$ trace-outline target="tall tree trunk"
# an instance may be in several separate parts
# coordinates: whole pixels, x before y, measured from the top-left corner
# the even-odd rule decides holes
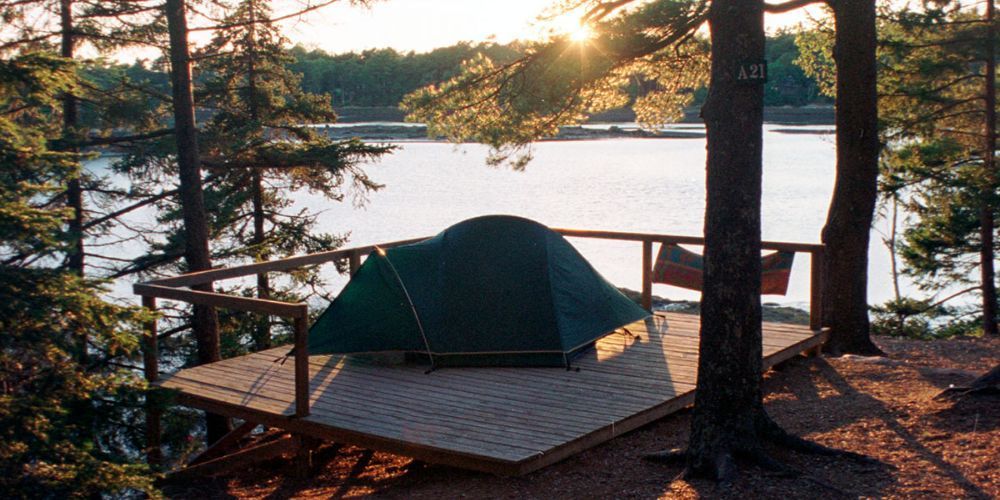
[[[769,469],[791,475],[797,472],[770,458],[763,448],[764,441],[809,453],[864,458],[856,454],[832,449],[788,434],[768,416],[764,408],[761,388],[762,368],[760,225],[762,166],[763,81],[753,81],[754,65],[764,63],[763,1],[757,0],[713,0],[710,11],[712,65],[708,97],[702,111],[706,126],[708,151],[706,183],[707,197],[705,219],[705,266],[697,384],[689,445],[682,455],[687,461],[687,474],[709,476],[728,483],[736,476],[736,458],[745,458]],[[646,456],[654,461],[675,460],[679,455],[671,452]]]
[[[179,192],[185,231],[185,258],[189,271],[199,271],[212,268],[209,250],[209,232],[204,204],[192,84],[185,0],[167,0],[165,4],[170,44],[170,76],[172,89],[175,135],[179,173]],[[218,321],[214,308],[194,305],[192,326],[197,343],[197,356],[200,364],[221,360]],[[207,442],[212,443],[229,431],[229,419],[218,415],[207,414]],[[192,287],[197,290],[212,291],[212,284]]]
[[[994,262],[995,256],[994,237],[995,223],[994,216],[997,182],[997,174],[995,170],[996,134],[996,67],[995,44],[995,8],[993,0],[987,0],[986,11],[987,34],[986,41],[987,47],[985,64],[986,68],[984,96],[985,110],[985,141],[983,154],[987,185],[981,198],[980,219],[980,254],[983,319],[983,329],[985,334],[995,336],[999,335],[997,321],[997,293],[995,281]]]
[[[837,164],[835,186],[822,239],[826,247],[825,271],[827,287],[824,293],[824,325],[831,327],[831,337],[825,348],[830,353],[883,354],[871,340],[867,296],[867,273],[870,232],[877,198],[878,161],[880,148],[878,135],[875,49],[876,45],[875,0],[837,0],[832,3],[836,26],[834,54],[837,74],[836,93]]]
[[[980,272],[982,307],[982,326],[984,334],[992,336],[998,335],[997,322],[997,292],[995,282],[994,255],[994,241],[995,221],[992,201],[995,196],[987,190],[981,195],[979,215],[980,233]]]
[[[73,246],[68,256],[68,267],[75,273],[81,276],[84,274],[83,207],[82,188],[79,176],[81,173],[78,168],[77,175],[69,181],[67,188],[67,202],[72,211],[72,216],[69,222],[69,227],[73,240]],[[62,98],[62,134],[63,140],[66,144],[61,150],[74,152],[78,149],[68,144],[75,143],[78,124],[78,99],[72,92],[67,92]],[[75,39],[72,8],[73,0],[60,0],[61,56],[67,59],[73,59],[75,54]]]
[[[899,202],[898,198],[894,195],[892,201],[892,210],[890,224],[890,235],[886,243],[890,252],[890,261],[894,298],[897,302],[901,301],[902,297],[900,286],[900,279],[898,267],[898,208]]]
[[[75,175],[67,182],[66,201],[72,213],[67,225],[72,239],[72,245],[67,256],[67,266],[70,271],[81,277],[85,275],[84,209],[83,194],[81,179],[83,166],[77,161]],[[61,151],[70,152],[78,152],[74,145],[77,139],[78,115],[78,99],[71,91],[62,96],[62,142]],[[67,59],[73,59],[75,55],[75,36],[73,22],[73,0],[60,0],[60,24],[61,38],[60,55]],[[89,362],[88,346],[90,338],[84,333],[79,340],[80,344],[77,359],[85,367]]]
[[[763,3],[759,1],[735,0],[713,0],[709,19],[712,43],[711,79],[707,98],[702,111],[707,133],[707,197],[705,217],[705,271],[702,298],[700,343],[697,385],[688,453],[690,471],[728,480],[733,471],[733,456],[759,447],[756,430],[757,412],[763,413],[761,384],[762,356],[760,281],[760,214],[762,163],[763,86],[760,82],[740,82],[736,79],[742,65],[764,61]]]
[[[254,228],[253,243],[257,249],[257,261],[266,261],[269,257],[269,253],[263,247],[266,240],[263,176],[263,169],[253,168],[251,175],[251,184]],[[256,45],[256,4],[250,0],[249,5],[250,18],[248,48],[247,52],[248,64],[247,80],[248,100],[250,115],[256,126],[260,126],[260,120],[257,96]],[[259,351],[271,347],[270,319],[269,315],[262,315],[258,322],[256,330],[255,346]],[[271,299],[270,281],[266,272],[256,275],[258,299]]]
[[[257,255],[257,261],[266,261],[269,257],[269,253],[263,247],[266,240],[265,223],[264,195],[262,174],[260,169],[254,168],[251,174],[251,184],[253,208],[253,218],[254,228],[253,243],[258,248]],[[255,341],[256,350],[263,350],[271,347],[270,319],[269,315],[262,315],[258,322]],[[257,297],[263,299],[271,299],[271,292],[269,278],[266,272],[256,275],[257,287]]]

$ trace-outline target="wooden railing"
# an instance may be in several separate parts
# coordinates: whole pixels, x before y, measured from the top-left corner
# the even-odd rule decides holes
[[[298,256],[279,260],[202,271],[135,284],[134,293],[143,297],[143,306],[155,311],[157,298],[277,316],[292,319],[294,326],[294,375],[295,397],[294,416],[301,417],[309,416],[309,372],[307,348],[308,321],[308,306],[304,303],[290,303],[193,290],[187,287],[214,283],[222,280],[271,272],[287,271],[305,266],[347,260],[352,276],[360,266],[362,258],[377,248],[389,248],[421,241],[427,238],[417,238],[386,243]],[[642,246],[642,307],[651,310],[652,292],[653,243],[704,245],[704,239],[700,237],[659,234],[585,230],[577,229],[553,229],[566,237],[588,238],[639,242]],[[765,250],[811,253],[810,326],[813,330],[821,330],[824,245],[765,241],[760,246]],[[156,382],[157,369],[156,321],[147,325],[144,341],[145,375],[150,382]]]
[[[652,278],[653,258],[652,249],[654,243],[682,244],[704,246],[704,237],[643,233],[605,231],[559,228],[552,228],[557,232],[568,237],[590,238],[642,242],[642,285],[641,296],[642,306],[648,310],[652,308]],[[818,331],[822,326],[822,292],[824,288],[823,262],[825,246],[821,244],[815,244],[791,242],[761,241],[761,250],[785,251],[799,253],[809,253],[811,257],[810,282],[810,329]]]

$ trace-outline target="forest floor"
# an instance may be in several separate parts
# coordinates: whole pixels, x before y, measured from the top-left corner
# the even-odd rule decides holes
[[[725,491],[709,480],[680,480],[681,468],[649,463],[640,459],[647,452],[684,446],[690,423],[689,410],[674,414],[549,467],[522,477],[504,478],[442,466],[425,465],[400,456],[349,447],[324,446],[317,454],[318,470],[308,479],[296,479],[290,459],[275,459],[224,477],[164,486],[167,496],[179,498],[308,498],[373,497],[440,500],[455,498],[699,498],[845,498],[849,497],[1000,498],[1000,396],[975,396],[954,402],[934,399],[949,384],[964,385],[1000,361],[1000,339],[962,338],[942,342],[876,338],[888,357],[796,358],[766,373],[764,385],[767,411],[788,430],[821,443],[875,457],[879,463],[863,464],[845,459],[813,456],[775,449],[773,455],[808,475],[796,478],[774,477],[757,468],[745,465],[739,479]]]

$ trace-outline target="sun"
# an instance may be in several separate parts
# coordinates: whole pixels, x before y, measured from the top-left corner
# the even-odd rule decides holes
[[[566,13],[548,21],[549,34],[555,36],[564,37],[575,43],[583,43],[593,38],[595,33],[591,26],[586,22],[576,13]]]
[[[578,25],[570,29],[568,33],[569,39],[580,44],[592,38],[594,33],[588,25],[584,24],[578,24]]]

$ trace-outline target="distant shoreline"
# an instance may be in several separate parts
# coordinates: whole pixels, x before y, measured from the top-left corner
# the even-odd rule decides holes
[[[792,125],[834,125],[834,107],[830,105],[811,105],[799,107],[764,107],[764,119],[765,123]],[[405,114],[396,107],[388,106],[380,107],[336,107],[340,123],[387,122],[404,122]],[[636,116],[630,109],[621,108],[597,114],[590,119],[587,123],[627,123],[636,121]],[[688,108],[681,123],[701,123],[699,116],[700,108]]]
[[[368,123],[349,124],[341,123],[331,126],[316,125],[316,129],[331,139],[338,140],[357,138],[369,141],[404,142],[445,142],[443,137],[428,137],[426,125],[418,124]],[[542,138],[539,142],[612,139],[619,138],[650,139],[705,139],[706,133],[701,129],[681,129],[647,130],[631,127],[624,127],[614,124],[605,124],[607,127],[583,126],[561,127],[558,136]],[[776,128],[772,132],[791,134],[834,134],[834,128],[801,129],[789,128]]]
[[[445,139],[428,137],[426,127],[421,124],[401,124],[405,117],[402,111],[393,107],[349,107],[338,109],[339,119],[336,125],[325,127],[320,124],[316,127],[332,139],[359,138],[372,141],[408,141],[437,142]],[[558,135],[542,140],[549,141],[609,139],[614,138],[669,139],[703,139],[706,134],[699,128],[687,129],[682,128],[651,131],[620,125],[635,122],[635,115],[628,108],[597,114],[583,126],[562,127]],[[765,107],[765,123],[791,126],[814,125],[833,125],[834,110],[832,106],[808,106],[799,108],[787,107]],[[688,109],[681,124],[701,124],[697,109]],[[784,133],[831,133],[831,129],[804,130],[778,129]]]
[[[331,139],[339,140],[357,137],[369,141],[441,142],[446,139],[428,137],[426,125],[418,124],[395,124],[389,123],[381,124],[368,122],[354,126],[350,123],[339,123],[334,126],[325,127],[320,125],[315,128]],[[563,141],[620,138],[663,139],[705,139],[705,132],[698,130],[670,130],[652,131],[633,128],[623,128],[612,124],[607,127],[596,128],[582,127],[563,127],[557,136],[541,139],[545,141]]]
[[[444,138],[428,137],[426,125],[415,123],[403,123],[405,116],[397,107],[352,107],[338,109],[339,118],[337,122],[329,125],[317,124],[312,127],[334,140],[357,138],[373,142],[445,142]],[[558,136],[545,138],[540,141],[577,141],[611,139],[674,139],[701,140],[707,136],[695,109],[687,110],[683,121],[659,130],[645,130],[635,126],[635,116],[630,110],[622,109],[596,115],[584,125],[561,127]],[[765,107],[765,124],[788,127],[770,128],[772,132],[787,134],[831,134],[835,133],[832,106],[806,106],[797,108],[787,107]],[[112,147],[94,148],[103,155],[116,156],[116,150]]]

